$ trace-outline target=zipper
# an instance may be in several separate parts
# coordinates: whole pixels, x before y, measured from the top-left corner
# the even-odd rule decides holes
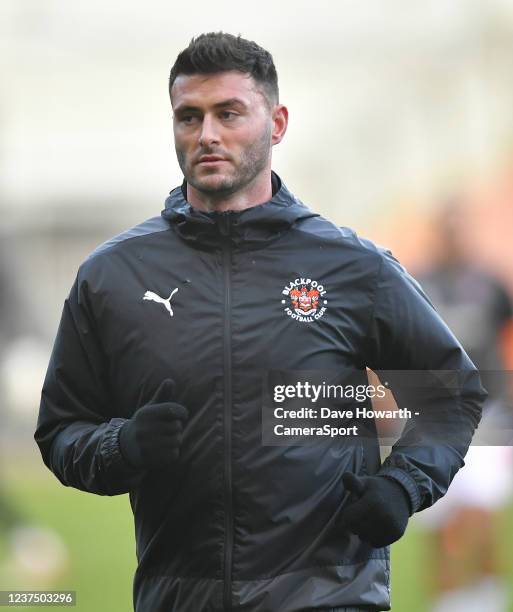
[[[224,213],[220,219],[220,230],[222,237],[224,292],[224,326],[223,349],[224,387],[224,461],[225,529],[223,611],[228,612],[232,609],[231,593],[232,585],[233,517],[232,478],[232,433],[231,429],[232,419],[232,377],[231,316],[231,248],[230,242],[231,222],[231,213]]]

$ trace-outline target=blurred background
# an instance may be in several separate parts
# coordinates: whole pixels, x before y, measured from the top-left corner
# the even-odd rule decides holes
[[[459,334],[486,327],[486,336],[468,335],[468,347],[494,351],[495,367],[513,369],[510,296],[513,282],[513,0],[350,1],[212,2],[177,3],[157,0],[148,3],[50,0],[2,0],[0,11],[2,89],[0,119],[0,589],[76,589],[79,611],[130,611],[131,583],[136,561],[129,497],[101,498],[62,487],[44,467],[33,439],[41,387],[62,305],[81,261],[98,243],[161,211],[166,194],[182,181],[172,142],[172,122],[167,90],[168,72],[178,52],[198,33],[222,29],[255,40],[273,54],[279,74],[281,101],[289,106],[290,124],[286,139],[274,150],[274,167],[294,193],[315,210],[390,248],[414,275],[431,283],[428,291],[448,321],[460,326]],[[434,520],[413,520],[406,537],[393,547],[392,594],[393,612],[513,610],[513,506],[510,488],[513,475],[508,449],[502,455],[477,459],[483,469],[444,513]],[[493,505],[469,494],[500,469]]]

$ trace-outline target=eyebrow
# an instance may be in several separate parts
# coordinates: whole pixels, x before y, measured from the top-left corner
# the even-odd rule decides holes
[[[235,97],[214,104],[214,108],[219,109],[234,106],[240,106],[247,109],[247,104],[239,98]],[[192,112],[201,111],[201,108],[190,105],[180,105],[174,109],[174,113]]]

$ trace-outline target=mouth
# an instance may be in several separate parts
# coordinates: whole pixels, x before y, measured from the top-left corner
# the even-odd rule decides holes
[[[227,161],[226,159],[219,156],[213,155],[203,155],[205,156],[201,156],[197,162],[197,164],[207,166],[213,166]]]

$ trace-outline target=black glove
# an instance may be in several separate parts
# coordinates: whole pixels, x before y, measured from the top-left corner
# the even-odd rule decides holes
[[[169,468],[177,461],[182,440],[183,428],[183,422],[188,416],[188,410],[182,405],[170,401],[173,395],[174,383],[171,379],[166,379],[161,384],[150,402],[136,411],[133,416],[121,427],[119,435],[119,444],[121,453],[127,462],[134,467],[142,469],[156,469]]]
[[[346,472],[341,476],[346,489],[356,494],[358,499],[351,503],[340,513],[338,521],[340,526],[357,535],[363,540],[378,548],[388,545],[396,541],[404,534],[411,512],[409,496],[404,488],[396,480],[383,476],[358,476],[350,472]]]

